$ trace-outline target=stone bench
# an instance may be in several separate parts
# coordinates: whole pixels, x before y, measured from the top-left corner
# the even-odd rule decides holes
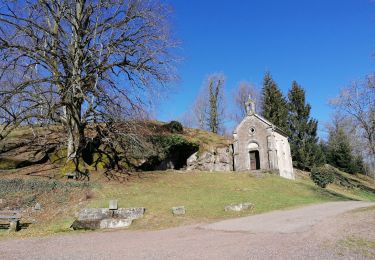
[[[13,210],[7,210],[5,211],[0,211],[0,227],[7,228],[11,231],[18,231],[20,228],[20,223],[21,215],[19,211]]]

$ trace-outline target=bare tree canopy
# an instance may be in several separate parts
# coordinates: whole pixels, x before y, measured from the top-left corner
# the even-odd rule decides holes
[[[141,113],[143,106],[170,81],[174,78],[174,58],[171,54],[171,49],[177,45],[170,35],[168,18],[169,12],[168,7],[156,0],[21,0],[11,1],[2,0],[0,8],[0,113],[0,140],[4,138],[12,129],[26,123],[36,124],[51,123],[61,123],[67,131],[67,160],[79,157],[79,151],[85,142],[85,127],[91,123],[108,122],[134,118],[136,114]]]
[[[247,113],[246,107],[247,107],[246,103],[248,102],[249,98],[249,97],[255,102],[256,108],[256,112],[259,112],[261,107],[260,100],[260,93],[258,89],[253,85],[245,81],[240,83],[234,93],[234,103],[235,107],[234,118],[235,121],[240,122],[243,120]]]
[[[207,93],[204,91],[203,90],[197,97],[193,106],[192,112],[194,116],[194,120],[198,128],[202,129],[206,129],[207,118],[208,108],[208,93]]]
[[[208,76],[191,109],[188,113],[184,115],[184,121],[189,123],[190,125],[216,133],[224,133],[224,121],[226,116],[225,113],[224,87],[225,83],[225,76],[222,74],[212,74]]]
[[[366,158],[368,162],[372,163],[374,168],[375,158],[375,86],[375,75],[369,75],[365,80],[353,83],[348,87],[343,89],[338,96],[330,101],[331,104],[343,115],[344,115],[350,119],[359,137],[363,140],[365,144],[362,148],[367,154]]]

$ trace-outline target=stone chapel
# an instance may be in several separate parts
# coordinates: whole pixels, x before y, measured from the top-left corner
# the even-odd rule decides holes
[[[278,172],[281,177],[291,179],[295,179],[293,168],[289,142],[287,134],[264,118],[255,113],[255,104],[250,98],[246,105],[247,109],[247,115],[236,128],[233,134],[234,139],[233,144],[233,170],[236,171],[259,170],[272,170]]]

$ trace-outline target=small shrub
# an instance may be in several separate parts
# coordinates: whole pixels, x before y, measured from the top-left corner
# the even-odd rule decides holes
[[[199,150],[199,145],[195,143],[189,141],[182,137],[178,135],[156,135],[151,137],[151,141],[153,144],[157,152],[157,157],[161,160],[165,159],[165,158],[178,152],[179,151],[183,151],[191,154]]]
[[[172,133],[183,133],[183,127],[181,123],[177,121],[172,121],[164,126]]]
[[[335,179],[335,169],[331,167],[326,165],[327,166],[315,167],[311,170],[310,176],[314,183],[322,188],[324,188],[329,184],[333,183]]]
[[[186,163],[187,158],[197,151],[199,150],[199,145],[193,142],[187,140],[181,136],[177,135],[170,135],[155,135],[150,137],[150,143],[152,143],[152,149],[151,153],[147,157],[146,162],[140,166],[140,169],[148,171],[158,169],[163,169],[164,166],[159,166],[165,159],[170,160],[174,162],[174,168],[179,169],[183,167]]]

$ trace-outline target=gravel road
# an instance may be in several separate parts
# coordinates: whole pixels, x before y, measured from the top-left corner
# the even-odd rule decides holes
[[[157,231],[116,231],[94,232],[79,234],[60,235],[42,238],[34,238],[0,241],[0,259],[374,259],[375,253],[366,249],[349,246],[344,243],[347,238],[355,236],[375,241],[375,210],[359,211],[350,211],[375,205],[369,202],[347,201],[349,202],[334,202],[281,211],[276,211],[268,213],[241,218],[227,220],[209,224],[189,226]]]

